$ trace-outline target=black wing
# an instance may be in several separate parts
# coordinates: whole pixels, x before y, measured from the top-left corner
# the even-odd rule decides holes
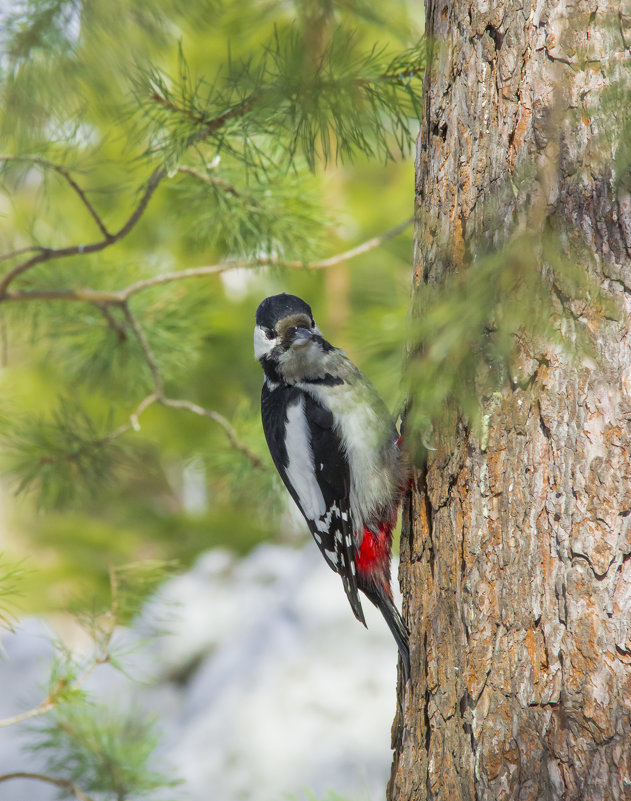
[[[344,588],[356,618],[365,625],[365,621],[358,593],[356,572],[354,535],[349,504],[350,475],[348,463],[335,428],[332,413],[302,390],[282,384],[271,390],[264,384],[262,396],[262,413],[263,427],[272,458],[285,485],[303,514],[315,541],[331,568],[340,574]],[[289,454],[287,447],[288,432],[295,447]]]

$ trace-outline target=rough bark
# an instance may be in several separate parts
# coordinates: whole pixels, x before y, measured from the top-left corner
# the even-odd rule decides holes
[[[388,794],[390,801],[498,799],[631,799],[631,314],[631,196],[617,183],[613,160],[620,133],[604,98],[608,86],[624,77],[631,39],[631,13],[610,0],[507,0],[495,5],[484,0],[426,0],[426,27],[434,48],[426,75],[416,180],[418,214],[415,284],[439,283],[447,272],[466,269],[477,251],[502,247],[517,230],[552,225],[565,243],[573,241],[597,284],[623,307],[620,320],[608,319],[588,304],[570,303],[576,324],[594,336],[599,358],[573,361],[568,352],[551,346],[532,353],[524,345],[520,363],[527,379],[507,384],[485,404],[483,433],[474,436],[462,420],[451,434],[439,431],[425,468],[417,470],[404,513],[400,575],[411,636],[412,681],[399,689],[400,709],[393,727],[395,756]]]

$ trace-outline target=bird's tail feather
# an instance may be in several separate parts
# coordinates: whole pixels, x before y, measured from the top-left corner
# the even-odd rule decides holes
[[[409,632],[400,614],[393,601],[391,596],[378,589],[370,588],[366,588],[362,586],[362,590],[373,604],[380,610],[397,644],[401,658],[406,683],[409,679],[410,673]]]

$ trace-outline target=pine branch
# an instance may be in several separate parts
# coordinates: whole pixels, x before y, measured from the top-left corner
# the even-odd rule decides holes
[[[68,676],[61,676],[55,686],[44,700],[35,707],[10,717],[0,720],[0,728],[7,727],[45,714],[56,707],[74,691],[78,690],[88,677],[97,667],[110,661],[112,642],[118,620],[119,602],[119,584],[117,574],[111,564],[109,570],[111,600],[109,610],[103,617],[105,624],[101,632],[102,640],[92,658],[81,673],[70,680]]]
[[[157,400],[161,405],[173,408],[181,409],[185,409],[197,415],[206,417],[215,421],[222,427],[231,445],[248,459],[255,468],[263,469],[264,465],[259,456],[248,448],[244,443],[239,440],[236,430],[224,416],[214,411],[206,409],[194,403],[187,400],[181,400],[162,397]]]
[[[64,177],[77,193],[96,221],[104,237],[101,241],[59,248],[37,247],[38,253],[29,259],[17,265],[0,280],[0,303],[7,295],[8,286],[19,276],[39,264],[56,259],[99,252],[118,242],[129,234],[141,218],[158,186],[167,175],[167,169],[162,166],[156,168],[149,177],[140,200],[122,227],[115,233],[109,233],[97,212],[93,208],[84,192],[78,185],[63,166],[41,159],[41,163],[54,170]],[[253,101],[245,100],[215,118],[205,121],[201,130],[188,137],[184,150],[199,143],[217,132],[229,121],[243,115],[252,107]],[[0,261],[27,251],[27,249],[22,249],[0,256]],[[16,157],[3,157],[5,161],[21,159]],[[36,157],[23,157],[28,160],[30,158],[35,161]]]
[[[27,772],[15,772],[7,774],[0,775],[0,782],[16,779],[31,779],[47,783],[55,786],[72,794],[79,801],[93,801],[92,797],[88,795],[74,782],[68,779],[58,778],[39,773]]]
[[[88,198],[85,192],[77,183],[67,168],[59,164],[37,156],[20,155],[0,156],[0,163],[19,162],[27,162],[55,172],[64,178],[64,179],[77,195],[95,222],[101,233],[106,240],[110,239],[112,235],[106,227],[102,219]]]
[[[423,39],[418,46],[388,59],[384,48],[375,47],[368,53],[362,51],[354,34],[340,25],[333,31],[324,49],[315,63],[306,59],[303,33],[294,26],[275,30],[274,38],[255,55],[240,62],[231,62],[209,82],[204,79],[192,81],[184,56],[180,56],[177,79],[173,81],[155,70],[142,78],[137,95],[147,136],[153,143],[152,149],[177,167],[182,154],[192,143],[214,137],[216,131],[211,120],[234,121],[215,141],[216,147],[257,171],[266,171],[266,165],[284,169],[295,165],[297,154],[302,153],[311,171],[319,157],[325,161],[352,158],[357,152],[372,156],[379,153],[391,159],[392,134],[400,148],[406,149],[414,138],[409,119],[418,119],[421,105],[421,77],[424,73],[425,53]],[[261,146],[261,142],[274,143],[272,149]]]
[[[211,176],[207,173],[203,173],[189,166],[179,166],[177,172],[180,174],[188,175],[194,178],[198,181],[219,188],[228,194],[234,197],[239,197],[241,193],[232,185],[220,178]]]
[[[141,347],[147,364],[148,365],[152,376],[154,387],[154,394],[159,402],[164,396],[164,383],[155,358],[144,331],[138,321],[132,313],[126,302],[122,307],[126,319]]]
[[[162,166],[155,169],[146,184],[139,202],[123,226],[114,234],[109,234],[103,240],[84,245],[75,245],[57,249],[49,248],[44,248],[36,255],[16,266],[5,275],[0,282],[0,301],[5,298],[9,285],[19,276],[38,264],[65,257],[80,255],[85,255],[101,251],[124,238],[134,227],[140,219],[159,184],[166,175],[166,171]]]
[[[42,252],[47,249],[42,246],[36,245],[31,245],[8,252],[4,254],[0,255],[0,261],[9,260],[18,256],[35,251],[38,252]]]
[[[251,269],[263,266],[275,266],[288,269],[309,270],[327,269],[366,253],[384,244],[401,233],[413,222],[415,218],[409,218],[395,227],[348,250],[323,259],[306,262],[295,260],[286,260],[272,256],[253,259],[228,261],[213,265],[196,267],[168,273],[137,281],[118,291],[110,291],[87,288],[74,289],[8,290],[0,298],[0,302],[5,301],[21,302],[35,300],[51,300],[76,301],[108,305],[123,305],[134,295],[149,288],[186,279],[206,277],[241,268]]]
[[[152,351],[143,329],[126,304],[124,308],[125,316],[141,347],[153,378],[154,392],[151,398],[162,406],[187,410],[198,415],[206,417],[218,423],[223,429],[231,445],[250,460],[253,466],[260,469],[263,465],[261,459],[243,443],[239,439],[235,429],[224,416],[217,412],[206,409],[188,400],[173,399],[165,396],[164,391],[164,382]],[[135,416],[136,422],[139,413],[137,409]],[[143,409],[148,407],[148,402]],[[149,399],[145,399],[144,403]]]

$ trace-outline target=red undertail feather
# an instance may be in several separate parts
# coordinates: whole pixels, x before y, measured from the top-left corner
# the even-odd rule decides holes
[[[364,528],[364,535],[358,552],[356,556],[356,566],[359,574],[373,574],[377,571],[381,572],[386,565],[389,566],[391,552],[392,526],[388,524],[381,524],[377,534],[368,528]],[[388,593],[391,595],[390,587],[387,585]]]

